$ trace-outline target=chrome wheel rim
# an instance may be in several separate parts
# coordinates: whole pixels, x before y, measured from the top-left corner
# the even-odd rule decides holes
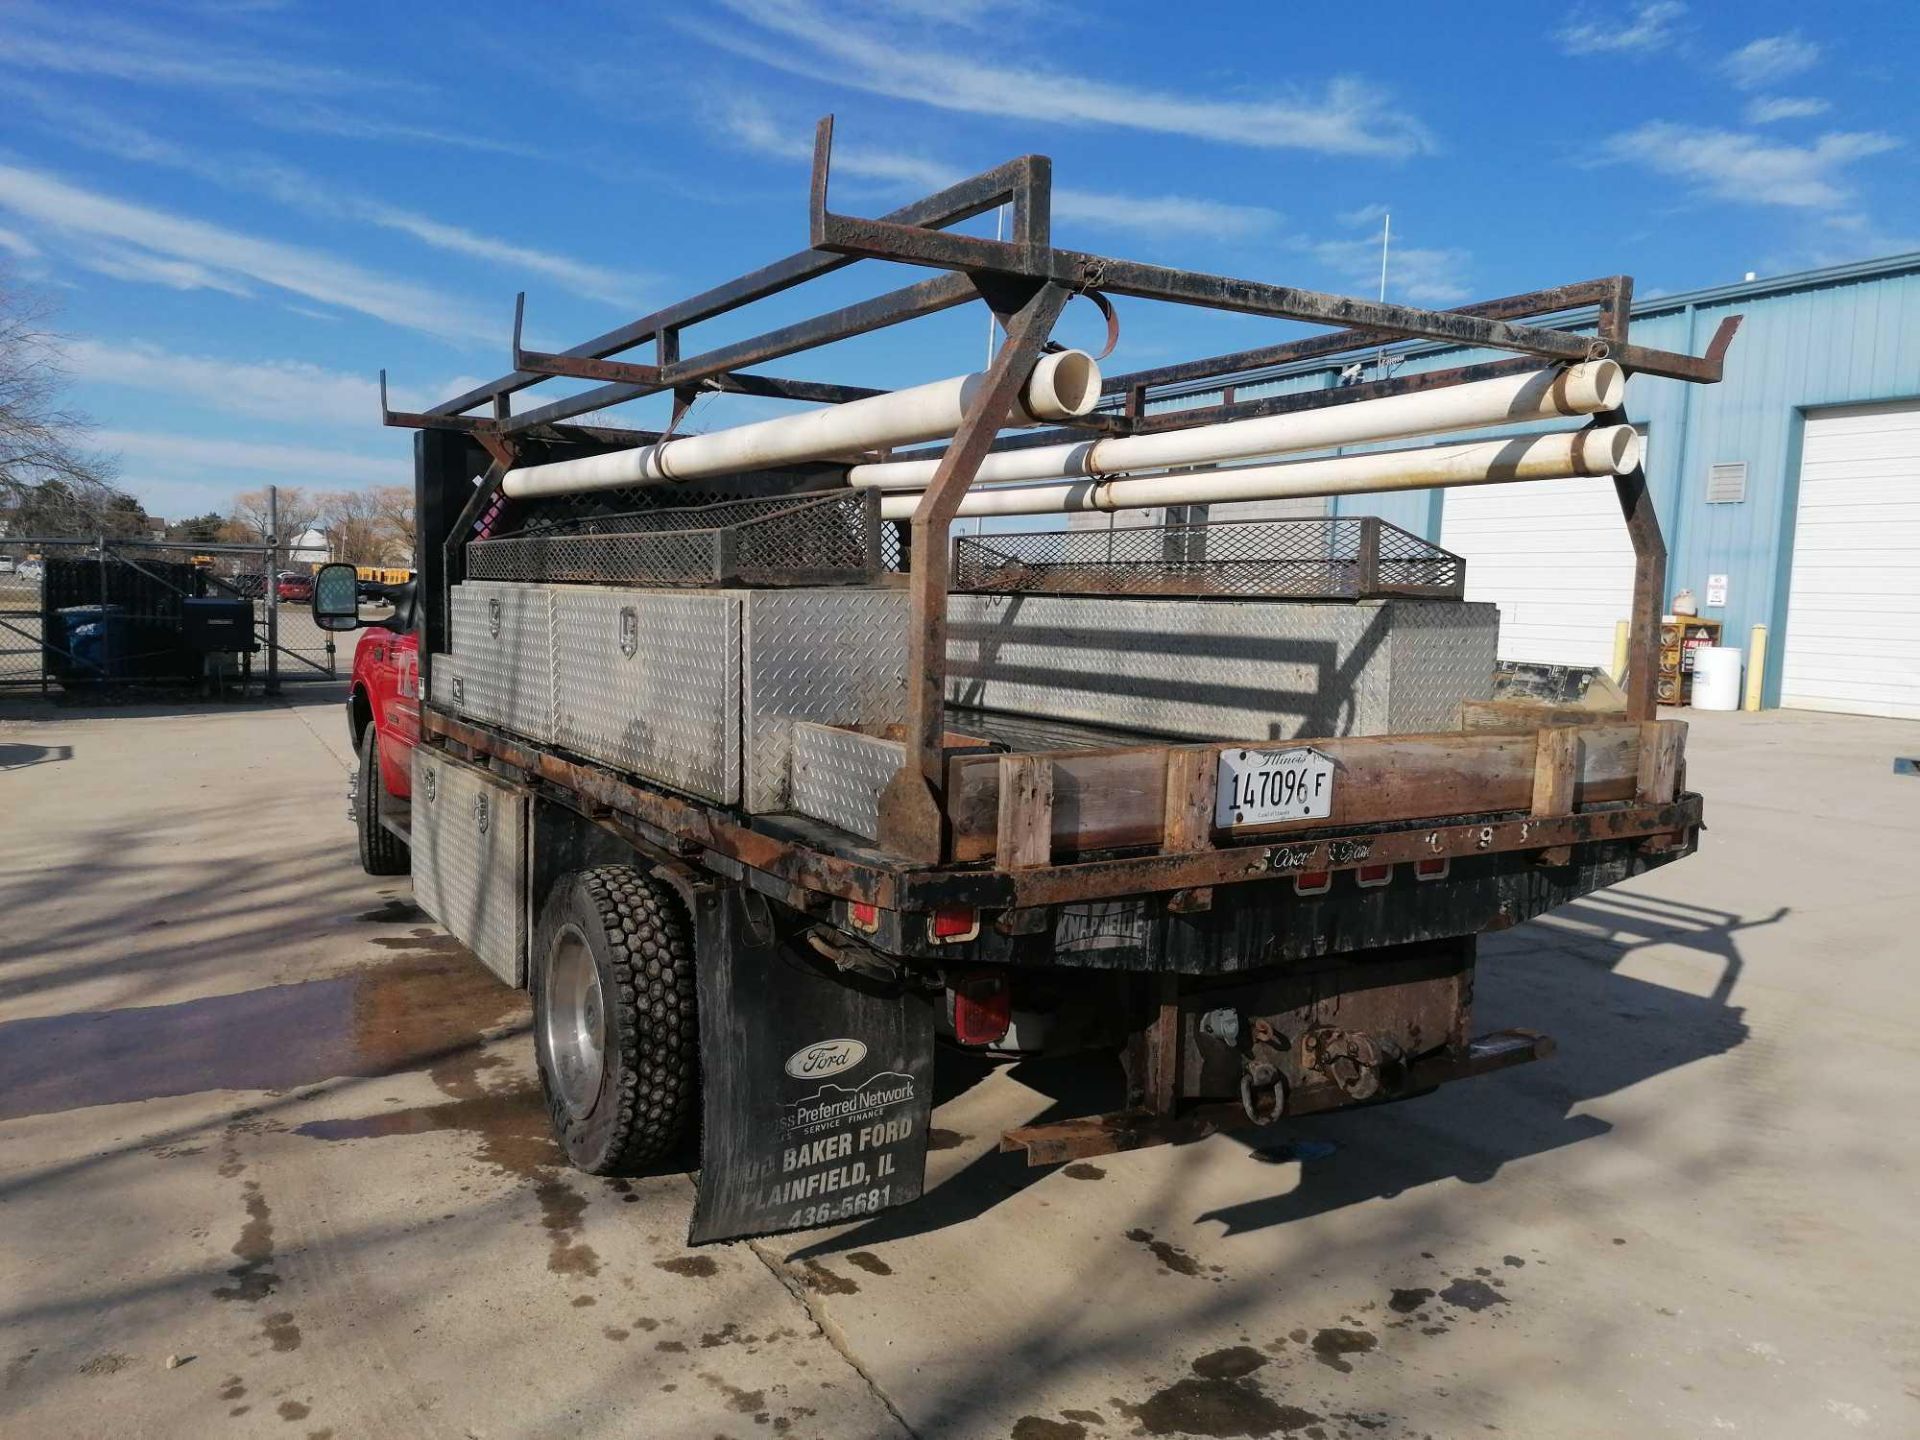
[[[605,1010],[598,972],[584,937],[574,926],[567,926],[555,939],[546,973],[544,1001],[546,1046],[552,1069],[550,1078],[568,1112],[577,1119],[591,1110],[602,1083],[605,1043]]]

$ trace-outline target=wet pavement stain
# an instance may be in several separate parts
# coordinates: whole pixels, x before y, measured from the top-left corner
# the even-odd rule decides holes
[[[1466,1278],[1457,1278],[1439,1292],[1439,1298],[1447,1304],[1478,1313],[1494,1305],[1510,1303],[1508,1298],[1481,1280]]]
[[[1342,1373],[1351,1373],[1354,1366],[1344,1357],[1374,1350],[1378,1344],[1378,1338],[1368,1331],[1328,1327],[1318,1330],[1310,1344],[1317,1360]]]
[[[311,1412],[310,1406],[290,1399],[280,1403],[277,1408],[277,1412],[283,1421],[292,1422],[306,1418]]]
[[[234,1284],[215,1288],[211,1293],[217,1299],[251,1304],[263,1299],[278,1287],[281,1278],[270,1268],[274,1257],[271,1211],[259,1184],[254,1181],[245,1181],[242,1186],[246,1217],[239,1237],[230,1250],[241,1262],[227,1271]]]
[[[1391,1291],[1389,1302],[1389,1309],[1398,1314],[1409,1314],[1418,1310],[1435,1296],[1435,1291],[1430,1288],[1396,1288]]]
[[[623,1327],[607,1326],[602,1331],[604,1337],[612,1341],[623,1342],[630,1337],[631,1331]]]
[[[1043,1417],[1028,1415],[1016,1420],[1011,1433],[1011,1440],[1085,1440],[1086,1432],[1085,1424],[1069,1421],[1055,1421]]]
[[[571,1302],[571,1308],[587,1308],[597,1304],[597,1298],[591,1295],[582,1294],[575,1296]]]
[[[564,1162],[559,1147],[552,1137],[544,1100],[537,1084],[525,1083],[492,1091],[480,1091],[470,1098],[352,1118],[314,1121],[297,1127],[296,1133],[310,1138],[339,1141],[452,1131],[467,1132],[479,1139],[478,1158],[501,1173],[522,1178],[537,1178],[560,1169]]]
[[[132,1357],[116,1352],[105,1352],[91,1358],[78,1367],[80,1374],[95,1377],[108,1376],[130,1367],[135,1363]]]
[[[1513,1268],[1520,1268],[1525,1266],[1526,1262],[1523,1258],[1509,1254],[1502,1257],[1502,1261],[1503,1265]]]
[[[1155,1239],[1152,1233],[1144,1229],[1137,1228],[1126,1231],[1126,1238],[1144,1246],[1152,1252],[1165,1271],[1186,1276],[1199,1276],[1200,1264],[1194,1256],[1169,1242]]]
[[[461,948],[447,954],[413,955],[340,976],[165,1005],[17,1020],[0,1025],[0,1120],[218,1090],[287,1090],[337,1077],[375,1077],[422,1068],[476,1044],[476,1033],[526,1014],[526,996],[501,986]]]
[[[1194,1374],[1206,1379],[1237,1379],[1248,1375],[1269,1363],[1267,1357],[1249,1346],[1243,1345],[1218,1350],[1197,1358],[1190,1365]]]
[[[1209,1437],[1263,1437],[1292,1432],[1320,1422],[1324,1417],[1296,1406],[1279,1404],[1247,1380],[1212,1380],[1188,1376],[1159,1391],[1138,1405],[1121,1405],[1121,1409],[1150,1435],[1187,1435]]]
[[[848,1295],[858,1293],[860,1288],[856,1282],[829,1270],[819,1262],[809,1259],[804,1264],[801,1279],[807,1287],[819,1293],[830,1295]]]
[[[1090,1181],[1104,1179],[1106,1172],[1100,1167],[1084,1162],[1076,1162],[1065,1167],[1062,1173],[1071,1179]]]
[[[1097,1411],[1078,1409],[1063,1409],[1060,1413],[1064,1419],[1101,1427],[1106,1423],[1104,1417]]]
[[[547,1268],[554,1273],[592,1277],[600,1273],[599,1257],[591,1247],[574,1241],[582,1226],[587,1203],[586,1198],[557,1177],[543,1179],[535,1186],[535,1194],[542,1211],[542,1225],[549,1235],[550,1247]]]
[[[380,923],[409,923],[427,919],[425,913],[413,902],[397,899],[388,899],[380,907],[357,914],[356,919],[363,922]]]
[[[718,1269],[717,1263],[712,1257],[703,1255],[690,1255],[654,1262],[655,1268],[687,1278],[709,1278],[716,1274]]]
[[[687,1347],[685,1343],[677,1340],[665,1340],[656,1342],[655,1350],[664,1353],[687,1353]]]
[[[767,1409],[764,1390],[745,1390],[729,1383],[711,1372],[700,1372],[700,1378],[712,1387],[727,1397],[730,1408],[742,1414],[753,1414]]]
[[[262,1322],[262,1334],[269,1342],[273,1350],[283,1352],[298,1350],[302,1343],[302,1333],[291,1312],[280,1312],[266,1317]]]
[[[868,1251],[854,1251],[845,1256],[848,1262],[869,1273],[878,1276],[889,1276],[893,1274],[893,1268],[878,1256]]]
[[[938,1128],[931,1128],[928,1133],[927,1150],[932,1151],[952,1149],[965,1143],[972,1137],[956,1131]]]
[[[217,1393],[220,1399],[230,1402],[238,1400],[246,1394],[246,1388],[240,1376],[228,1379]]]

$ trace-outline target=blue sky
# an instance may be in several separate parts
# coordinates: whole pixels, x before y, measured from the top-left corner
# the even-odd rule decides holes
[[[1079,248],[1326,289],[1374,293],[1382,211],[1393,213],[1392,297],[1436,306],[1624,270],[1652,294],[1920,248],[1912,67],[1920,51],[1920,6],[1638,3],[1074,5],[1055,0],[718,0],[698,5],[342,4],[188,0],[131,5],[0,0],[0,263],[58,297],[76,395],[150,511],[177,518],[269,481],[329,489],[410,480],[407,435],[378,427],[373,374],[388,367],[401,405],[422,405],[505,370],[514,291],[527,290],[529,344],[559,348],[804,245],[806,164],[815,117],[838,114],[834,207],[875,214],[955,177],[1033,150],[1055,158],[1055,239]],[[812,377],[895,386],[978,367],[986,321],[969,309],[836,347],[804,369]],[[1133,368],[1286,336],[1286,325],[1123,301],[1124,340],[1108,368]],[[688,332],[689,352],[797,317],[792,297]],[[811,310],[901,283],[870,263],[807,292]],[[692,429],[756,417],[776,402],[702,400]],[[1071,343],[1098,339],[1092,307],[1074,306],[1059,333]],[[643,404],[613,418],[658,423]]]

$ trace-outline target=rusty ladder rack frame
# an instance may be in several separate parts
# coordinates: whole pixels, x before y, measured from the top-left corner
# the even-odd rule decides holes
[[[1697,383],[1716,383],[1740,316],[1728,317],[1700,357],[1634,345],[1628,339],[1633,281],[1621,275],[1439,311],[1140,263],[1055,247],[1050,241],[1051,160],[1024,155],[873,220],[835,213],[826,206],[834,121],[828,115],[816,128],[810,193],[810,247],[557,354],[526,351],[519,343],[523,305],[516,303],[512,372],[417,414],[388,410],[382,373],[382,420],[394,426],[465,431],[494,461],[448,532],[449,559],[497,497],[499,479],[531,443],[638,445],[660,438],[653,433],[568,424],[573,418],[646,395],[672,391],[675,423],[702,388],[834,404],[879,392],[748,373],[745,368],[983,299],[1006,334],[956,435],[936,453],[941,461],[911,520],[907,761],[882,798],[881,845],[918,864],[940,864],[946,853],[945,649],[950,522],[989,451],[1094,435],[1146,433],[1357,401],[1607,356],[1628,370]],[[1075,294],[1088,294],[1112,317],[1105,295],[1121,295],[1339,327],[1328,334],[1112,377],[1102,389],[1122,402],[1058,429],[999,439],[1025,377],[1049,345],[1053,325]],[[1512,358],[1377,380],[1336,391],[1272,396],[1149,416],[1152,388],[1341,353],[1407,337],[1515,352]],[[687,358],[680,353],[680,330],[832,273],[864,257],[917,265],[945,274]],[[1667,552],[1642,469],[1614,482],[1636,557],[1628,659],[1629,719],[1651,722]],[[510,397],[554,375],[598,380],[602,384],[515,415]],[[1000,241],[952,233],[946,228],[1004,205],[1012,207],[1011,239]],[[1595,337],[1517,321],[1589,308],[1599,311]],[[651,365],[608,358],[650,341],[656,353]],[[1600,424],[1627,423],[1624,410],[1596,417]],[[490,416],[465,414],[485,404]]]

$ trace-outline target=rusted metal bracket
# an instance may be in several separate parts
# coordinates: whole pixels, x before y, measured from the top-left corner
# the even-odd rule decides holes
[[[1008,320],[1006,337],[912,517],[910,547],[906,751],[906,762],[881,795],[878,838],[884,846],[915,860],[937,864],[945,854],[945,817],[942,802],[946,766],[944,705],[950,524],[995,437],[1008,418],[1070,293],[1055,283],[1034,286]],[[1010,304],[1010,295],[991,284],[982,293],[997,310]]]

